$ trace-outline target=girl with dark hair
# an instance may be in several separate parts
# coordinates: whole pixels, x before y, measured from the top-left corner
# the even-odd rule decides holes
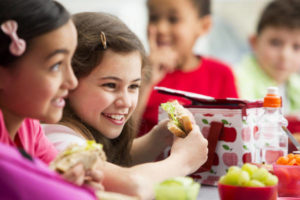
[[[0,143],[23,149],[31,156],[38,158],[47,164],[55,158],[57,151],[45,136],[40,124],[38,120],[49,123],[53,123],[57,122],[61,119],[66,97],[70,89],[74,89],[77,85],[77,80],[74,75],[71,65],[71,60],[77,44],[77,32],[69,14],[61,4],[51,0],[1,0],[0,3]],[[83,183],[85,174],[82,165],[78,165],[73,168],[64,174],[65,178],[80,185]]]
[[[72,60],[72,67],[79,82],[78,87],[70,92],[60,125],[44,125],[47,137],[54,143],[59,150],[63,150],[70,142],[81,143],[88,139],[92,139],[103,144],[108,160],[101,168],[104,175],[103,185],[106,190],[138,196],[142,199],[152,199],[155,184],[169,177],[188,175],[199,168],[207,159],[207,141],[202,135],[195,123],[193,129],[185,139],[175,137],[166,129],[166,120],[160,123],[145,136],[134,140],[133,120],[132,115],[137,105],[143,69],[145,64],[145,55],[143,46],[134,33],[116,17],[103,13],[82,13],[74,15],[73,19],[78,32],[78,46]],[[167,159],[156,162],[151,162],[166,146],[172,144],[171,154]],[[117,165],[130,167],[124,168]]]

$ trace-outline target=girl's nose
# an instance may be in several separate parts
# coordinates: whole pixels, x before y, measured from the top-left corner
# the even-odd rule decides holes
[[[71,66],[71,65],[66,69],[64,79],[64,84],[65,88],[71,90],[76,88],[78,84],[78,81],[75,75]]]
[[[131,105],[131,101],[130,96],[127,91],[121,93],[120,94],[117,100],[116,101],[116,105],[119,107],[130,107]]]

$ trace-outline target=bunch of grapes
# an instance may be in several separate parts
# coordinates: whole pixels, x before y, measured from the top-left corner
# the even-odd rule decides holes
[[[227,174],[221,177],[219,181],[219,183],[227,185],[241,186],[248,187],[257,187],[272,186],[278,184],[278,177],[270,173],[267,169],[263,168],[259,168],[255,165],[250,164],[246,162],[241,168],[236,166],[231,166],[228,170]]]

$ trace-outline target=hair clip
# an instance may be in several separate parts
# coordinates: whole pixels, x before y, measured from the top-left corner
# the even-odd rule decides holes
[[[10,53],[15,56],[20,56],[25,52],[26,46],[26,42],[22,39],[18,37],[17,33],[18,25],[16,21],[14,20],[8,20],[1,24],[1,30],[7,35],[11,38],[11,43],[9,47]]]
[[[101,31],[100,34],[100,38],[102,46],[104,50],[107,49],[107,43],[105,33]]]

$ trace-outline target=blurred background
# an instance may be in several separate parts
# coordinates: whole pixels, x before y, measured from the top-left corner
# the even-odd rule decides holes
[[[248,44],[248,38],[255,30],[256,22],[262,9],[270,0],[212,0],[213,26],[210,32],[206,37],[199,39],[194,48],[194,51],[199,54],[212,56],[218,58],[232,66],[234,66],[241,58],[244,54],[249,52],[250,48]],[[147,38],[146,33],[146,28],[148,17],[146,6],[146,0],[57,0],[61,3],[73,14],[74,13],[86,11],[101,11],[110,13],[116,15],[126,23],[130,27],[132,31],[136,33],[145,46],[146,50],[148,50]]]

